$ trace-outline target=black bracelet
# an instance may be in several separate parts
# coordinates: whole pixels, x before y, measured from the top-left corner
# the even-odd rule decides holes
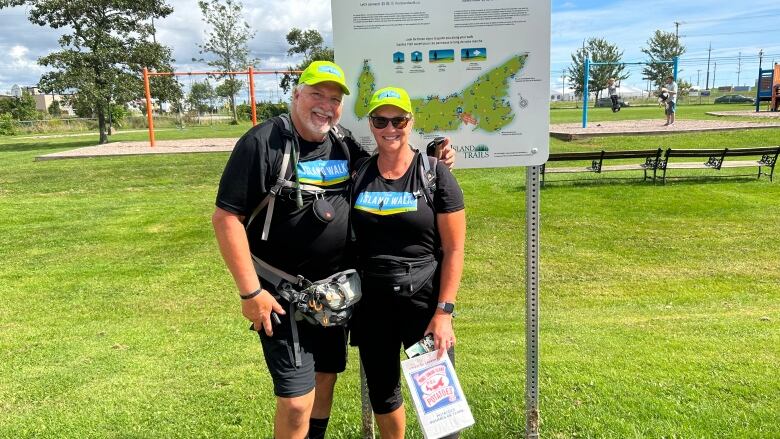
[[[262,293],[262,288],[258,288],[258,289],[246,295],[243,295],[239,294],[241,300],[246,300],[251,299],[257,296]]]

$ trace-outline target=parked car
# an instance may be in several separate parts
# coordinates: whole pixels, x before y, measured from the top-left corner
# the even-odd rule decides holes
[[[597,102],[596,103],[596,107],[605,107],[610,108],[612,107],[612,103],[611,98],[607,97],[605,98],[599,98]],[[621,108],[630,106],[630,104],[622,99],[618,99],[618,102]]]
[[[714,103],[753,103],[755,102],[754,98],[736,94],[731,94],[729,95],[724,95],[719,97],[714,100]]]

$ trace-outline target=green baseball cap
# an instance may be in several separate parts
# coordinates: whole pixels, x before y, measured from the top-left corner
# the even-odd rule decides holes
[[[308,85],[315,85],[324,82],[336,82],[342,89],[345,95],[349,95],[350,93],[345,81],[345,76],[343,70],[335,63],[328,61],[314,61],[302,72],[298,82],[300,83]]]
[[[367,113],[369,115],[379,107],[386,105],[391,105],[399,108],[408,113],[413,113],[412,107],[408,93],[404,89],[395,87],[387,87],[376,91],[373,95],[369,103],[369,109]]]

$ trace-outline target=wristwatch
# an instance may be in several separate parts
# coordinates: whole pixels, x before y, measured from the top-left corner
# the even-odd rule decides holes
[[[450,302],[439,302],[436,307],[444,311],[445,313],[452,314],[454,313],[455,304]]]

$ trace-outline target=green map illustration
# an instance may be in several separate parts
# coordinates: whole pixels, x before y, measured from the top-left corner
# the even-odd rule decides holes
[[[484,73],[462,90],[443,97],[434,94],[423,98],[416,97],[411,98],[414,115],[414,129],[421,133],[441,132],[458,130],[463,124],[474,126],[474,130],[478,129],[489,132],[496,132],[512,122],[514,115],[508,99],[509,87],[509,80],[515,77],[524,66],[528,55],[523,54],[513,56],[503,64]],[[368,60],[365,60],[362,71],[358,79],[358,92],[355,103],[355,113],[359,120],[367,116],[368,104],[372,95],[376,88],[376,79]],[[388,87],[394,84],[383,84]]]

